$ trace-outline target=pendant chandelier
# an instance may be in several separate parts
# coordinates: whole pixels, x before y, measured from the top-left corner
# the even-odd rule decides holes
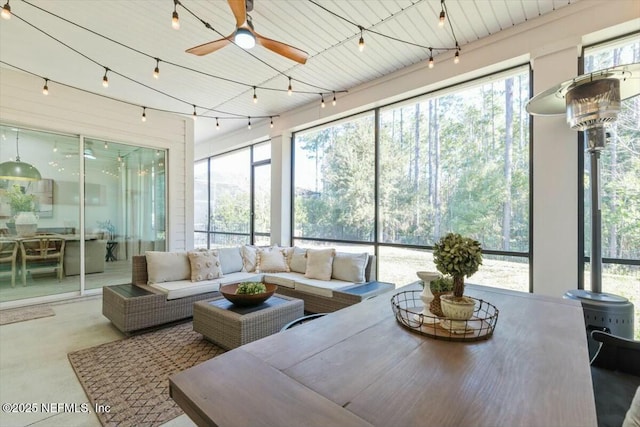
[[[20,161],[19,150],[19,130],[16,130],[16,160],[0,163],[0,179],[15,180],[37,181],[41,179],[41,174],[32,164]]]

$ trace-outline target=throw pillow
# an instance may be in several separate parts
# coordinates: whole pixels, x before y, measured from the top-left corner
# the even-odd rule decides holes
[[[148,284],[152,284],[159,283],[182,280],[189,280],[191,275],[191,270],[189,260],[186,252],[171,252],[147,251],[145,255],[147,263]]]
[[[365,282],[365,269],[369,254],[365,253],[354,254],[350,253],[336,252],[333,262],[332,271],[332,277],[336,279],[350,282],[359,283]]]
[[[335,249],[319,249],[321,250],[307,249],[307,261],[305,277],[313,279],[324,280],[331,280],[333,259],[335,255]]]
[[[257,256],[257,247],[249,245],[244,245],[241,249],[242,260],[243,264],[242,271],[245,272],[255,272],[256,268]]]
[[[289,272],[290,270],[286,260],[285,249],[275,247],[273,248],[261,248],[257,250],[257,256],[256,271],[260,273],[264,273],[271,272],[269,273],[282,272]]]
[[[293,247],[290,252],[288,260],[289,262],[289,266],[291,271],[300,273],[304,274],[306,272],[307,260],[306,256],[307,250],[302,248],[297,247]]]
[[[243,267],[243,262],[240,247],[227,247],[223,248],[218,248],[218,256],[221,264],[222,274],[227,274],[241,271]]]
[[[191,272],[191,281],[196,282],[206,280],[211,280],[222,277],[222,273],[217,250],[210,250],[208,251],[198,251],[188,252],[188,257],[190,262]]]

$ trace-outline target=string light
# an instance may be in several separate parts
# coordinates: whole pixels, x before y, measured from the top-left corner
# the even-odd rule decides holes
[[[248,120],[248,129],[251,129],[251,118],[249,115]]]
[[[428,66],[430,69],[434,68],[434,61],[432,53],[432,49],[430,47],[430,55],[429,59]]]
[[[11,8],[9,4],[9,0],[7,0],[6,4],[4,5],[0,14],[1,15],[3,19],[8,20],[11,18]]]
[[[290,76],[289,78],[288,91],[288,95],[291,96],[292,94],[292,79]]]
[[[48,95],[49,91],[48,86],[48,79],[45,78],[45,82],[43,87],[42,90],[43,95]]]
[[[438,26],[441,28],[443,28],[445,23],[446,16],[444,8],[444,0],[441,0],[441,13],[440,11]]]
[[[460,47],[457,41],[456,43],[456,51],[454,57],[454,63],[457,64],[460,62],[460,57],[459,53],[460,51]]]
[[[335,91],[333,91],[333,96],[332,105],[335,106],[336,106],[337,103]]]
[[[105,73],[103,77],[102,82],[103,87],[107,88],[109,85],[109,81],[107,75],[107,74],[109,70],[106,66],[105,68]]]
[[[274,127],[273,118],[271,115],[270,120],[270,128],[273,128]]]
[[[178,0],[174,0],[174,10],[172,14],[172,28],[179,31],[180,27],[179,16],[177,12],[177,8]]]
[[[218,131],[220,130],[220,126],[219,121],[217,116],[216,119],[216,130]]]
[[[365,44],[363,36],[363,32],[364,28],[361,26],[359,26],[360,32],[360,38],[358,43],[359,51],[362,53],[365,47]]]
[[[253,103],[256,104],[257,104],[258,100],[256,92],[256,88],[254,85],[253,90]]]
[[[156,58],[156,66],[153,72],[153,77],[156,79],[160,78],[159,77],[160,70],[159,69],[159,62],[160,62],[159,58]]]
[[[146,117],[146,107],[143,107],[143,109],[141,119],[142,122],[146,122],[147,118]]]
[[[108,142],[105,142],[104,145],[104,149],[107,150],[108,150]]]
[[[194,121],[197,120],[196,106],[194,103],[193,108],[193,112],[192,116]]]
[[[57,146],[57,142],[58,141],[54,142],[53,152],[57,152],[58,150]]]
[[[325,108],[325,103],[323,94],[319,94],[321,95],[321,108]]]

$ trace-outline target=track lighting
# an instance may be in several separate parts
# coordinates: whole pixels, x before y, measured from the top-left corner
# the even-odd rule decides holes
[[[248,129],[251,129],[251,120],[249,115],[248,120]]]
[[[146,107],[143,107],[143,109],[141,119],[142,122],[146,122]]]
[[[319,94],[321,95],[321,108],[325,108],[325,103],[323,94]]]
[[[156,59],[156,66],[153,72],[153,77],[156,79],[160,78],[159,77],[160,70],[159,69],[159,61],[160,61],[157,57]]]
[[[11,18],[11,8],[9,4],[9,0],[7,0],[6,4],[3,7],[0,13],[3,19],[7,20]]]
[[[274,127],[273,118],[274,117],[270,117],[270,128],[273,128]]]
[[[174,0],[174,10],[172,14],[172,28],[179,31],[180,27],[179,16],[177,12],[177,7],[178,1]]]
[[[257,104],[258,100],[256,92],[256,88],[254,85],[253,90],[253,103],[256,104]]]
[[[429,59],[428,66],[430,69],[434,68],[434,61],[432,53],[432,49],[430,47],[429,52],[430,50],[430,55]]]
[[[103,87],[107,88],[109,85],[109,81],[107,75],[109,69],[105,67],[105,73],[103,77],[102,82]]]
[[[363,27],[359,26],[360,31],[360,35],[361,35],[358,43],[359,49],[360,53],[361,52],[364,50],[365,46],[365,44],[363,36]]]
[[[335,106],[336,106],[337,103],[335,91],[333,91],[333,96],[332,105]]]
[[[290,97],[292,94],[292,79],[293,78],[289,77],[288,94]]]
[[[193,108],[193,112],[192,116],[194,121],[197,120],[197,116],[196,107],[194,103]]]
[[[220,130],[220,126],[218,118],[216,116],[216,130],[220,131],[218,130]]]
[[[43,87],[42,90],[43,95],[48,95],[49,91],[48,86],[48,79],[45,78],[45,82]]]

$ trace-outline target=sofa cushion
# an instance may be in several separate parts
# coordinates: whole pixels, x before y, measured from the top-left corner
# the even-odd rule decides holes
[[[273,248],[258,248],[257,254],[256,271],[263,273],[268,272],[290,272],[284,249],[275,247]]]
[[[209,280],[216,279],[222,276],[222,272],[220,267],[220,263],[217,250],[209,250],[205,251],[196,251],[188,252],[188,257],[190,262],[191,272],[191,281],[196,282],[204,280]]]
[[[307,260],[306,256],[307,250],[302,248],[296,247],[295,246],[289,251],[289,255],[288,259],[289,263],[290,271],[304,274],[306,272]]]
[[[365,282],[365,268],[367,264],[368,257],[368,253],[361,253],[357,254],[340,252],[336,252],[333,262],[332,269],[332,278],[357,283],[361,283]]]
[[[215,279],[213,280],[205,280],[197,282],[192,282],[189,280],[182,280],[169,282],[150,284],[149,286],[160,291],[166,295],[167,300],[171,300],[211,292],[219,291],[220,282],[219,284],[220,279]]]
[[[326,297],[333,297],[333,291],[341,289],[352,285],[355,283],[336,280],[328,280],[308,279],[306,277],[295,281],[295,289],[298,291]]]
[[[148,284],[153,284],[157,283],[170,282],[178,280],[190,280],[191,276],[191,270],[189,260],[186,252],[171,252],[147,251],[145,255],[147,263]]]
[[[254,246],[249,245],[245,245],[241,247],[241,253],[243,265],[242,270],[244,272],[255,272],[256,268],[257,258],[257,252],[258,248]]]
[[[290,272],[282,272],[280,273],[268,273],[264,275],[264,282],[276,285],[293,289],[295,286],[295,281],[297,280],[304,279],[304,275],[300,273]]]
[[[307,249],[307,262],[305,274],[305,278],[323,280],[327,281],[331,279],[333,259],[335,255],[335,249]]]
[[[225,275],[229,273],[240,272],[243,267],[243,262],[240,247],[231,247],[227,248],[219,248],[218,250],[219,258],[221,266],[222,274]]]
[[[235,273],[231,273],[220,278],[218,281],[220,285],[233,284],[242,282],[247,281],[263,281],[263,274],[258,274],[254,272],[237,272]]]

